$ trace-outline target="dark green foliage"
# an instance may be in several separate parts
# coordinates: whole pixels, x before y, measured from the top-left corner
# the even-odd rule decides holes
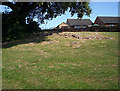
[[[22,39],[30,35],[32,33],[37,32],[41,29],[37,26],[39,25],[35,22],[32,22],[29,24],[24,23],[20,22],[16,16],[12,16],[12,13],[8,14],[3,14],[2,17],[2,25],[3,23],[2,27],[2,31],[3,29],[2,34],[2,40],[3,42],[13,40]]]
[[[41,30],[39,27],[38,23],[34,21],[32,23],[31,21],[28,25],[28,29],[30,29],[28,31],[32,33],[34,32],[34,33],[42,31]]]

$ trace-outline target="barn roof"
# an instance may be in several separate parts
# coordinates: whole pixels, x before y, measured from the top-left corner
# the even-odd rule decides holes
[[[105,17],[100,16],[96,17],[98,18],[105,23],[119,23],[120,17]]]
[[[71,25],[69,26],[80,25],[91,25],[92,23],[93,22],[89,19],[67,19],[67,24]]]

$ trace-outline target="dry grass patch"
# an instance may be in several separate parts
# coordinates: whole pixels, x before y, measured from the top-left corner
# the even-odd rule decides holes
[[[49,41],[45,42],[47,41],[41,43],[42,46],[45,45],[57,43],[59,43],[59,40],[55,40],[53,41]]]
[[[73,41],[71,42],[67,42],[66,45],[67,46],[74,48],[78,48],[82,46],[81,45],[79,41]]]

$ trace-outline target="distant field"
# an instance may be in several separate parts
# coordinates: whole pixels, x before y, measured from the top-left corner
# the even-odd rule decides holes
[[[118,32],[76,32],[76,34],[78,34],[83,37],[92,37],[96,36],[109,37],[112,39],[77,39],[72,37],[66,36],[61,36],[58,34],[64,34],[62,33],[57,34],[55,33],[47,36],[42,34],[38,34],[37,36],[33,36],[27,39],[18,41],[16,42],[7,43],[3,45],[2,54],[3,70],[2,68],[2,79],[3,89],[118,89],[118,36]],[[68,34],[71,33],[70,31]]]

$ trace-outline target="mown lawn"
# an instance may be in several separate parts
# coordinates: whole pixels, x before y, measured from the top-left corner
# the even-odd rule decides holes
[[[17,44],[17,45],[2,49],[2,79],[3,89],[118,89],[118,37],[118,33],[116,32],[105,32],[97,32],[97,34],[93,32],[78,32],[83,36],[96,36],[98,35],[110,37],[113,39],[78,39],[70,37],[64,37],[55,35],[46,36],[47,40],[37,43],[29,43]],[[52,43],[50,44],[46,42],[52,41]],[[72,44],[75,40],[76,43]]]

